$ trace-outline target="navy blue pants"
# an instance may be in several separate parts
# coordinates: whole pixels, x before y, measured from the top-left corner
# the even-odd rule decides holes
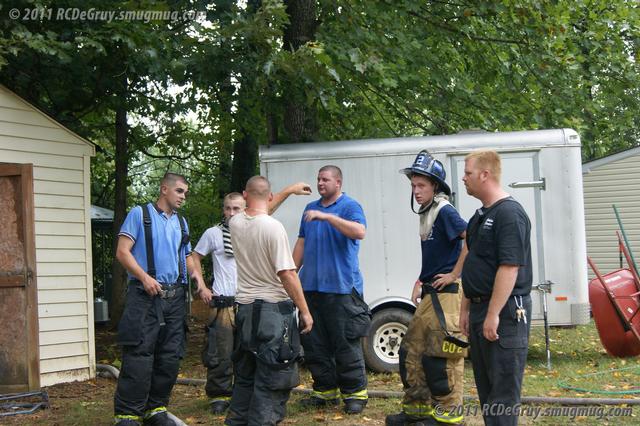
[[[239,304],[236,316],[236,334],[233,357],[234,375],[235,375],[230,407],[224,425],[235,426],[274,426],[284,419],[286,412],[286,406],[291,390],[299,384],[298,361],[300,351],[299,334],[294,313],[294,304],[290,301],[272,303],[257,301],[251,304]]]
[[[302,336],[301,341],[304,349],[305,363],[313,376],[313,390],[320,393],[339,389],[344,399],[367,389],[367,379],[361,342],[361,338],[368,334],[370,323],[370,318],[368,308],[357,294],[342,294],[311,292],[305,292],[305,297],[314,321],[313,327],[310,333]]]
[[[141,284],[132,284],[128,287],[124,312],[119,325],[118,336],[118,343],[122,345],[122,366],[114,398],[114,415],[123,415],[144,416],[144,412],[168,405],[171,391],[177,378],[180,361],[184,355],[186,322],[185,311],[185,286],[177,286],[174,297],[162,299],[158,296],[153,298],[146,293]],[[159,310],[161,310],[165,325],[161,327],[159,319]]]
[[[485,339],[482,332],[489,302],[472,303],[470,309],[470,352],[476,386],[486,426],[501,425],[517,425],[518,415],[506,415],[502,414],[507,407],[511,410],[520,402],[523,375],[526,364],[531,317],[531,297],[522,295],[522,302],[527,314],[527,322],[517,321],[516,314],[517,305],[512,295],[499,315],[498,340],[491,342]],[[518,304],[521,298],[517,296]]]
[[[225,400],[229,399],[232,393],[233,379],[233,370],[231,358],[233,350],[234,344],[235,314],[233,305],[228,307],[218,307],[210,309],[209,322],[206,328],[205,339],[205,343],[202,356],[203,362],[207,370],[207,378],[205,389],[207,396],[213,400]]]

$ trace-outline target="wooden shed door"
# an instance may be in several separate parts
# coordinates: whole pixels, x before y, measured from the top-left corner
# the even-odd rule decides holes
[[[0,163],[0,394],[39,389],[38,315],[37,306],[33,193],[33,165]]]

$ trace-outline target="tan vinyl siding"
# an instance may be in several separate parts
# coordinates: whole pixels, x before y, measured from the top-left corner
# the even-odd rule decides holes
[[[62,195],[71,196],[77,196],[82,197],[84,193],[82,183],[68,183],[60,182],[48,181],[34,180],[34,192],[40,194]]]
[[[88,379],[95,376],[95,359],[93,321],[93,290],[91,266],[90,180],[90,157],[94,155],[94,146],[59,124],[5,88],[0,85],[0,161],[11,163],[29,163],[34,165],[34,194],[39,325],[39,339],[41,387],[67,381]]]
[[[25,164],[38,164],[46,167],[77,170],[81,169],[82,165],[82,160],[80,157],[62,156],[54,154],[42,154],[16,150],[16,146],[12,147],[15,149],[8,149],[11,148],[0,144],[0,149],[3,153],[2,157],[4,162],[9,162]],[[0,129],[3,123],[0,121]],[[13,142],[18,145],[19,141]]]
[[[19,124],[28,124],[46,127],[55,128],[55,125],[36,111],[32,110],[19,108],[17,104],[16,107],[6,106],[2,108],[3,114],[3,121]]]
[[[46,208],[75,209],[82,210],[83,197],[77,197],[58,195],[41,194],[35,193],[34,198],[35,208],[41,207]]]
[[[76,248],[85,248],[85,240],[83,237],[71,236],[52,236],[44,235],[40,236],[36,235],[36,248],[70,248],[68,249]]]
[[[40,318],[55,317],[74,315],[87,315],[87,303],[83,302],[74,303],[70,303],[58,303],[46,304],[40,303],[38,307],[39,309],[39,314]]]
[[[77,343],[56,344],[58,345],[45,346],[41,351],[41,359],[54,359],[59,358],[59,355],[61,352],[72,356],[76,356],[85,355],[88,351],[87,342],[75,342]]]
[[[29,104],[2,86],[0,86],[0,110],[4,111],[11,110],[20,110],[29,112],[33,110]]]
[[[77,356],[64,357],[60,358],[44,359],[41,360],[41,373],[60,372],[67,370],[71,370],[78,369],[87,368],[86,365],[88,365],[88,357],[85,355],[75,355]]]
[[[44,263],[38,262],[37,266],[38,270],[38,276],[49,276],[53,275],[58,276],[72,276],[77,275],[86,276],[86,265],[83,263],[70,262],[64,263],[59,262],[57,263]],[[61,288],[65,288],[63,282],[60,285]]]
[[[41,386],[51,386],[60,383],[79,381],[85,381],[95,376],[90,375],[90,370],[87,368],[74,369],[69,366],[62,365],[61,368],[67,368],[60,371],[49,373],[41,373],[40,379],[41,381]],[[48,365],[50,364],[46,362],[42,363]]]
[[[37,235],[42,235],[79,236],[84,236],[85,234],[84,223],[70,223],[66,222],[62,223],[54,222],[36,222],[35,228]]]
[[[83,180],[83,174],[82,170],[74,170],[53,168],[41,167],[34,167],[34,179],[41,181],[69,182],[76,183],[81,183]]]
[[[73,330],[53,331],[39,332],[40,345],[51,345],[63,343],[84,342],[88,341],[88,333],[86,329],[77,329]]]
[[[19,143],[19,147],[21,151],[27,151],[42,154],[56,153],[60,155],[75,156],[79,149],[84,149],[80,145],[67,142],[41,139],[34,139],[38,135],[33,135],[34,138],[19,137],[14,135],[3,126],[0,136],[0,146],[5,146],[9,147],[14,145],[16,141]],[[54,135],[50,135],[49,138],[56,136]],[[26,128],[29,126],[21,126]]]
[[[85,241],[86,247],[85,254],[86,276],[88,285],[85,287],[87,306],[87,316],[90,320],[88,329],[89,335],[89,342],[90,346],[88,351],[89,363],[89,377],[96,377],[95,331],[94,326],[94,306],[92,257],[91,229],[90,214],[87,214],[88,218],[84,223],[85,227]],[[84,165],[83,169],[84,175],[83,183],[84,187],[84,194],[90,194],[91,190],[90,160],[89,156],[83,156]],[[84,212],[90,212],[91,208],[91,201],[89,195],[84,198]]]
[[[634,255],[640,261],[640,251],[640,153],[594,167],[588,172],[583,175],[587,246],[588,255],[594,260],[599,270],[604,274],[620,267],[617,237],[615,232],[619,230],[612,204],[617,207]],[[591,279],[595,275],[589,270]],[[625,267],[627,262],[622,262]]]
[[[67,289],[86,288],[86,277],[82,276],[44,276],[42,277],[38,277],[38,286],[39,290],[47,290],[56,289],[60,287],[60,282],[64,281],[64,287]]]
[[[40,318],[39,323],[40,327],[40,331],[56,331],[80,329],[84,329],[88,328],[87,315],[76,315],[74,316],[69,316],[46,318]]]
[[[42,222],[57,222],[80,223],[84,223],[85,219],[84,210],[61,209],[49,208],[35,208],[35,220]]]
[[[2,135],[6,136],[10,136],[20,140],[20,141],[28,144],[30,140],[38,140],[43,142],[45,147],[48,141],[54,143],[59,147],[64,147],[64,145],[69,145],[71,150],[73,146],[85,148],[85,146],[79,144],[77,138],[72,135],[68,130],[61,128],[44,127],[36,125],[11,123],[3,120],[2,127]]]
[[[36,249],[36,255],[40,262],[54,263],[61,262],[84,262],[85,258],[86,258],[84,250],[48,249]]]
[[[56,303],[65,304],[70,304],[74,302],[86,302],[86,292],[82,289],[69,289],[59,290],[42,290],[38,292],[39,301],[39,305],[44,304],[51,304]],[[71,311],[70,313],[67,315],[71,315]]]

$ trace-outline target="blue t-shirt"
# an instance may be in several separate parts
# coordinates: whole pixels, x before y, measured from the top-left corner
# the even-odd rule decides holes
[[[462,240],[459,238],[461,233],[466,230],[467,224],[460,216],[457,210],[452,205],[446,205],[439,211],[430,233],[425,241],[421,241],[422,255],[422,267],[420,277],[421,282],[429,282],[436,274],[443,273],[448,273],[452,271],[460,254],[462,246]]]
[[[191,253],[191,242],[181,246],[182,234],[178,216],[175,212],[169,217],[162,211],[156,209],[152,202],[144,206],[135,206],[128,214],[118,234],[131,238],[134,242],[132,253],[137,262],[144,270],[148,271],[142,208],[148,208],[151,221],[152,238],[154,251],[154,257],[156,272],[156,280],[161,283],[168,284],[174,284],[178,279],[179,272],[178,263],[178,250],[180,250],[180,260],[183,264],[183,272],[182,283],[186,283],[186,256]],[[185,219],[185,231],[188,232],[188,226]],[[129,279],[137,279],[130,274],[129,273]]]
[[[359,240],[348,238],[336,229],[328,221],[316,220],[305,222],[303,213],[298,237],[304,238],[303,264],[299,274],[304,291],[316,291],[325,293],[348,294],[355,288],[362,296],[363,292],[363,281],[359,266],[358,254],[360,244]],[[334,203],[326,207],[322,206],[321,199],[306,205],[305,211],[316,210],[336,215],[343,219],[360,223],[366,226],[366,220],[362,208],[358,202],[343,193]]]

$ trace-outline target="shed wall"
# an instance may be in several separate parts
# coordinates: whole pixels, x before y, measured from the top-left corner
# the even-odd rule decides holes
[[[88,379],[95,376],[95,350],[93,322],[93,293],[91,260],[90,187],[90,158],[93,154],[93,146],[51,119],[0,85],[0,161],[10,163],[30,163],[34,165],[34,194],[38,301],[41,386],[45,386],[67,381]]]
[[[583,175],[587,246],[588,254],[595,262],[602,273],[609,272],[620,267],[618,245],[616,232],[619,228],[612,205],[616,204],[633,252],[637,258],[640,254],[640,196],[640,155],[634,155],[593,168]],[[591,279],[594,273],[589,270]]]

